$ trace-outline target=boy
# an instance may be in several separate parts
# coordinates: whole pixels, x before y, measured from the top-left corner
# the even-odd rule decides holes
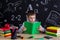
[[[26,16],[27,17],[27,21],[32,23],[35,22],[36,22],[36,13],[32,10],[28,11],[28,12]],[[25,26],[24,28],[24,22],[22,26],[19,30],[21,32],[22,32],[26,30]],[[38,29],[39,31],[44,32],[45,30],[41,25]]]

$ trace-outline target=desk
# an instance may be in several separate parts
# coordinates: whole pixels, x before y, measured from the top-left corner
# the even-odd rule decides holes
[[[32,35],[26,34],[17,34],[17,36],[21,36],[20,35],[24,37],[24,40],[40,40],[37,38],[41,38],[48,35],[45,34],[39,34],[35,35],[35,39],[26,39]],[[10,38],[12,37],[1,37],[0,35],[0,40],[12,40]],[[53,37],[52,40],[60,40],[58,37],[55,37],[51,36]],[[23,40],[19,38],[17,39],[15,40]],[[47,39],[43,38],[45,39],[43,40],[49,40]]]
[[[39,40],[39,38],[43,38],[43,37],[48,35],[45,34],[37,34],[35,35],[35,39],[26,39],[32,35],[26,34],[19,34],[17,35],[22,35],[25,39],[23,40]],[[52,36],[52,40],[60,40],[58,37],[56,37]],[[44,40],[48,40],[49,39],[44,38]]]

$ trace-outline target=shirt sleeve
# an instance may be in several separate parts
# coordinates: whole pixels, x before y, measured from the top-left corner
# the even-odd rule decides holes
[[[24,26],[24,22],[21,27],[18,31],[18,32],[22,33],[23,32],[22,29]]]

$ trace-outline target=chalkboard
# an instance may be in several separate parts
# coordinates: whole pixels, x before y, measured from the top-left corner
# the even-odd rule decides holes
[[[0,27],[2,27],[3,21],[3,17],[4,17],[2,13],[0,11]]]
[[[51,24],[55,26],[59,26],[60,24],[60,13],[56,11],[52,10],[51,10],[49,15],[47,19],[46,18],[46,22]]]
[[[34,12],[36,12],[37,15],[37,20],[42,22],[42,25],[44,25],[47,20],[46,20],[48,16],[51,14],[52,17],[54,13],[54,15],[58,16],[60,14],[60,0],[0,0],[0,11],[3,14],[4,17],[3,17],[3,22],[6,22],[15,25],[17,24],[17,26],[19,26],[19,24],[22,24],[24,21],[26,21],[26,14],[29,10],[34,10]],[[59,17],[55,19],[55,18],[51,17],[51,18],[49,18],[49,20],[51,19],[51,20],[54,20],[53,23],[55,25],[54,23],[58,22],[59,20],[56,20],[56,19],[59,19]],[[51,12],[53,10],[54,12]],[[60,24],[60,23],[57,23],[57,24]],[[57,12],[57,13],[56,13]],[[51,13],[52,13],[52,14]],[[59,14],[58,13],[59,13]],[[55,16],[54,16],[55,17]],[[48,24],[47,25],[48,25]]]

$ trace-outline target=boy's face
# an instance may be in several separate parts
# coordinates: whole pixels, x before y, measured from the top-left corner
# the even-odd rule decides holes
[[[36,18],[36,15],[30,15],[28,16],[27,17],[28,21],[31,22],[35,22]]]

